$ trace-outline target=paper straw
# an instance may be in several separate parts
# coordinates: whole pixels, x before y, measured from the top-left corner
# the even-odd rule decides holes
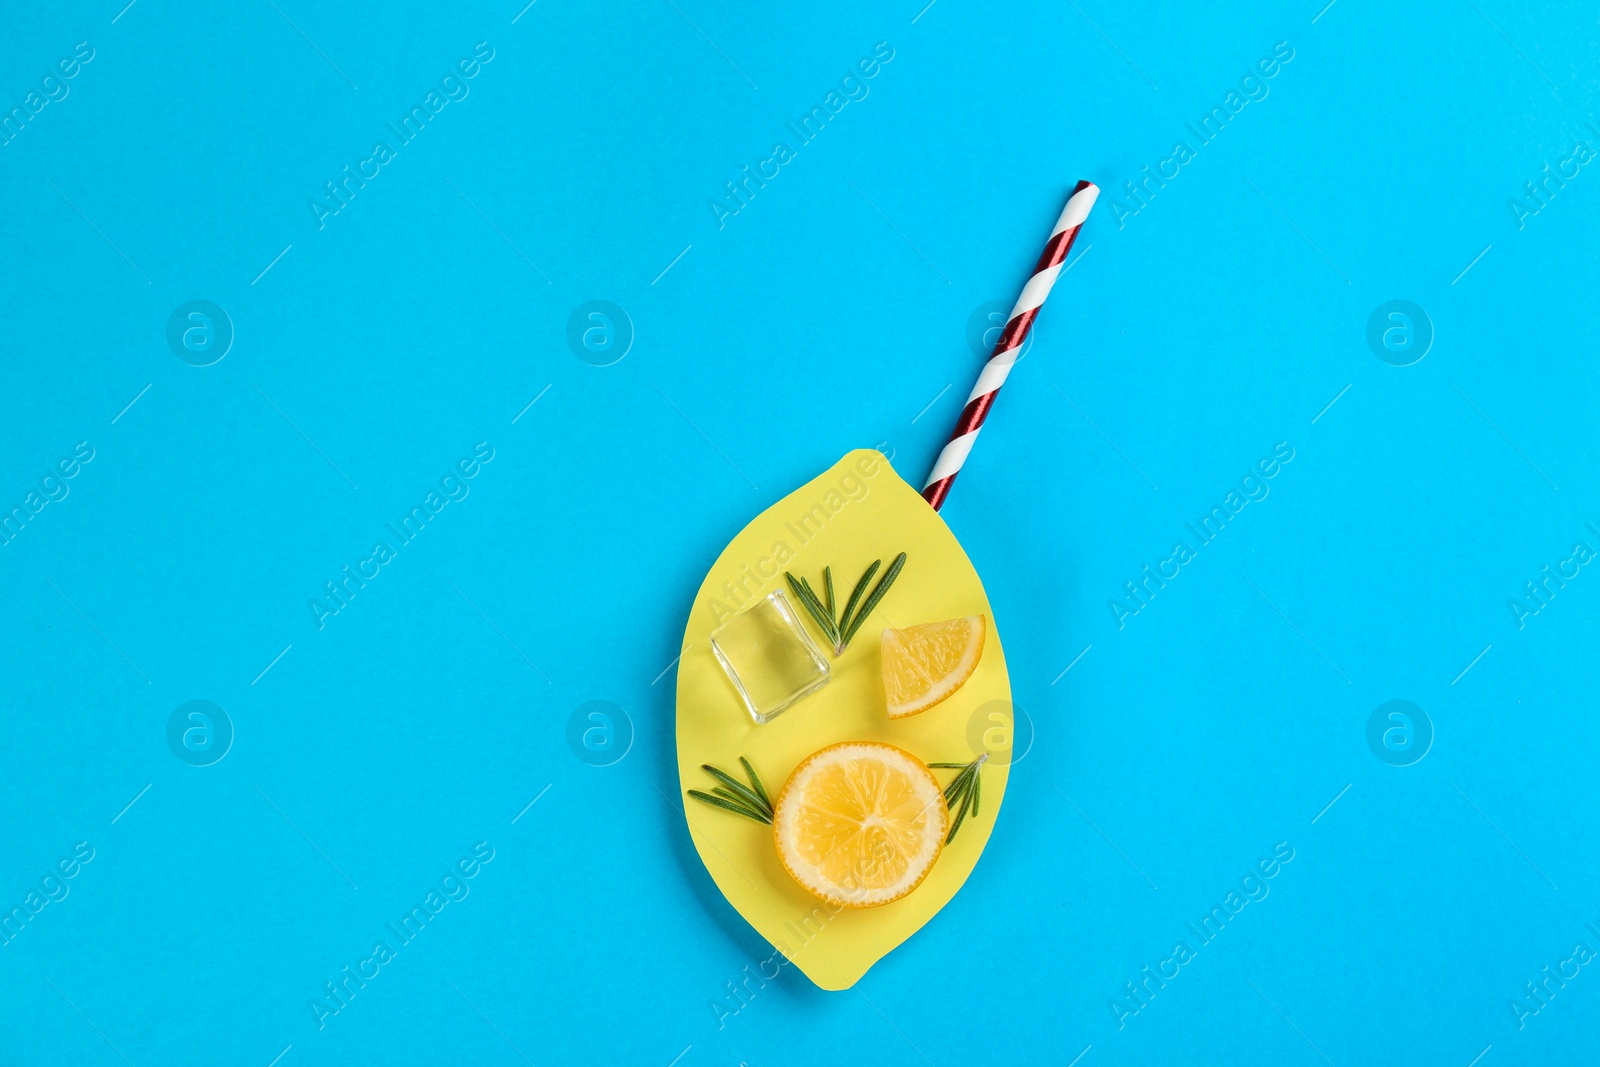
[[[1040,307],[1044,304],[1077,235],[1099,192],[1097,185],[1081,180],[1068,200],[1031,275],[1012,310],[1008,320],[924,486],[923,495],[934,509],[939,510],[974,444],[998,392],[1017,359]]]

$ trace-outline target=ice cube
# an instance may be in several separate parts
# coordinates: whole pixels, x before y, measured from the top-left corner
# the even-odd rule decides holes
[[[711,648],[756,724],[765,724],[803,697],[821,688],[829,679],[829,665],[784,593],[777,589],[741,613],[728,620],[710,635]]]

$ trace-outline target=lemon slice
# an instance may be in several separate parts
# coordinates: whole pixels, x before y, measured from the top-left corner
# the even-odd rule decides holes
[[[949,697],[963,685],[976,668],[982,654],[986,628],[984,615],[976,615],[901,629],[884,629],[881,640],[882,670],[888,715],[892,719],[902,718],[923,712]]]
[[[923,762],[895,746],[874,742],[848,742],[826,747],[804,760],[789,777],[775,804],[774,833],[778,856],[790,875],[808,891],[826,901],[854,908],[876,907],[904,897],[919,885],[941,853],[950,818],[940,784]]]

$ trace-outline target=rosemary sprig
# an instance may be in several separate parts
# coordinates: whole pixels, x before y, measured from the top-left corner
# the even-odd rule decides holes
[[[881,559],[874,561],[857,583],[841,615],[835,616],[835,595],[830,566],[824,568],[824,583],[825,599],[818,597],[805,578],[798,579],[786,570],[785,575],[792,590],[833,646],[835,657],[842,655],[853,637],[867,617],[883,598],[905,564],[908,554],[901,552],[864,602],[861,597],[882,563]]]
[[[969,764],[951,763],[928,763],[929,768],[961,769],[959,773],[944,790],[948,808],[956,813],[946,839],[947,845],[952,841],[967,815],[977,816],[981,797],[981,782],[980,771],[989,754],[985,753]]]
[[[771,800],[751,764],[742,755],[740,761],[751,783],[747,786],[725,772],[708,764],[702,765],[702,769],[720,784],[709,793],[695,789],[688,789],[688,795],[707,804],[724,809],[768,825],[773,824],[774,812]]]
[[[785,572],[785,576],[791,588],[802,605],[822,629],[825,637],[837,647],[839,635],[828,613],[816,600],[815,595],[804,580],[797,580],[790,572]]]
[[[731,792],[714,788],[714,791],[738,801],[755,810],[770,814],[770,804],[754,791],[725,772],[708,765],[703,765],[703,769],[728,788]]]
[[[695,789],[689,789],[688,795],[703,802],[747,817],[763,823],[771,823],[768,819],[739,804],[727,800]]]
[[[902,551],[891,564],[887,571],[857,613],[843,628],[843,643],[846,647],[849,642],[866,618],[884,597],[904,566],[908,555]]]

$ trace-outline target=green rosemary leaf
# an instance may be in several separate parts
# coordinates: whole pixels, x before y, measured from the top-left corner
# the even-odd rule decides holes
[[[851,614],[864,594],[871,579],[880,567],[882,562],[880,558],[874,561],[858,582],[845,606],[844,611],[839,620],[841,633],[848,628]]]
[[[840,632],[836,624],[813,590],[807,584],[806,593],[810,598],[812,612],[825,623],[823,627],[825,634],[837,650],[840,640]]]
[[[706,763],[701,768],[729,789],[742,801],[756,810],[770,817],[770,806],[747,786],[739,782],[730,775]]]
[[[945,842],[948,845],[956,835],[968,811],[968,804],[971,798],[970,791],[963,795],[962,805],[954,820]]]
[[[802,580],[798,580],[788,572],[784,573],[797,598],[816,622],[823,633],[837,647],[838,635],[832,623],[807,586],[802,584]]]
[[[741,755],[740,760],[754,790],[764,802],[765,808],[769,813],[773,811],[772,802],[754,768],[746,758]]]
[[[834,588],[831,573],[831,567],[824,567],[824,580],[826,596],[825,606],[831,620],[837,628],[837,621],[835,615],[835,603]]]
[[[839,638],[838,630],[835,626],[806,580],[801,579],[796,592],[829,641],[837,646]]]
[[[831,632],[834,628],[833,621],[830,614],[822,604],[814,589],[809,585],[809,579],[803,577],[801,581],[804,592],[820,615],[825,621],[824,630]]]
[[[843,635],[843,643],[847,645],[866,618],[883,598],[905,564],[907,557],[905,552],[901,551],[850,623],[849,628]]]
[[[977,817],[981,798],[981,768],[989,757],[986,753],[967,764],[951,763],[933,763],[926,765],[932,768],[954,769],[960,767],[961,771],[944,790],[948,810],[956,813],[946,840],[947,844],[952,840],[967,814]]]
[[[791,572],[785,571],[785,577],[792,591],[809,613],[810,611],[810,606],[805,595],[804,589],[800,581]],[[820,618],[816,620],[821,624],[822,620]]]
[[[970,765],[964,765],[962,771],[945,787],[945,794],[948,804],[953,807],[966,789],[972,773]]]
[[[719,797],[691,788],[687,793],[692,797],[703,802],[744,816],[759,822],[770,825],[772,820],[770,818]]]

